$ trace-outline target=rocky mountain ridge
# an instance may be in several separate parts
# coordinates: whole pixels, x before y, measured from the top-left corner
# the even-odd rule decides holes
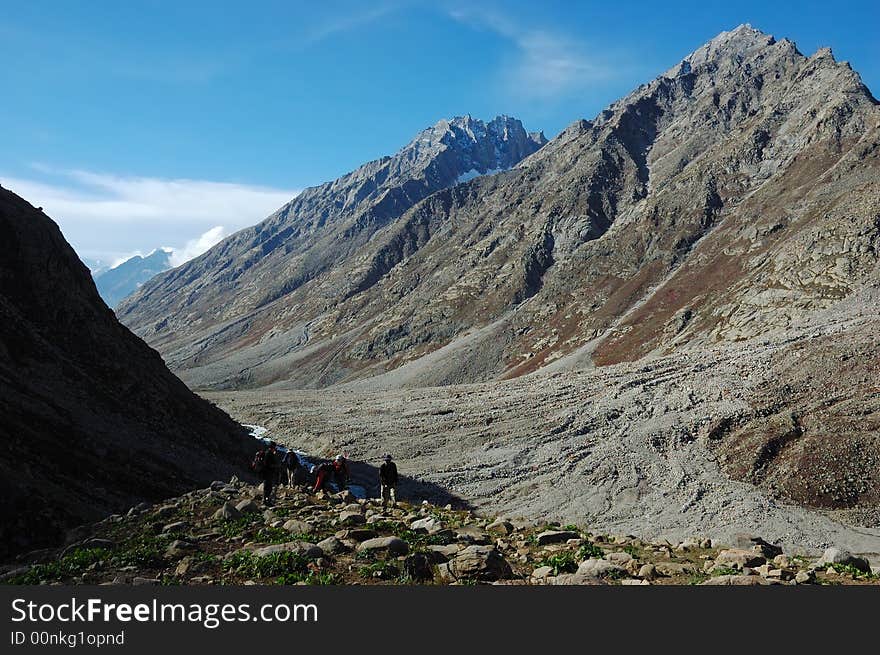
[[[254,445],[245,430],[219,409],[195,395],[166,368],[159,355],[124,327],[100,298],[92,278],[50,218],[13,193],[0,188],[0,240],[4,245],[4,256],[0,262],[0,444],[0,557],[42,544],[58,543],[67,528],[143,501],[167,497],[208,482],[215,477],[243,471]]]
[[[743,26],[717,37],[649,84],[643,85],[590,121],[578,121],[513,169],[440,189],[381,225],[365,241],[348,233],[336,249],[315,238],[313,252],[333,252],[333,264],[292,279],[284,272],[236,291],[215,282],[218,276],[235,277],[231,264],[209,265],[210,258],[232,253],[234,240],[220,245],[204,258],[205,270],[170,273],[124,305],[122,319],[162,352],[171,367],[196,388],[315,387],[367,379],[384,386],[425,386],[516,377],[561,361],[600,365],[780,333],[805,313],[827,309],[876,276],[879,208],[877,178],[880,109],[855,72],[826,49],[805,57],[793,44]],[[346,211],[344,202],[326,220]]]

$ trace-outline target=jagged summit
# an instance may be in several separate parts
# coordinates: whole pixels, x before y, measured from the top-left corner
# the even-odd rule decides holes
[[[513,166],[526,156],[546,143],[542,132],[528,133],[519,120],[502,114],[487,122],[473,118],[470,114],[449,119],[442,119],[432,126],[422,131],[397,155],[391,158],[416,159],[430,159],[446,149],[458,152],[465,172],[473,170],[483,174],[489,171],[504,170]]]

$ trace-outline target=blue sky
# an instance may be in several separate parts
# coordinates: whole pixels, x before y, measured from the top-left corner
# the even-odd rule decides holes
[[[198,252],[221,236],[258,221],[306,186],[318,184],[401,147],[419,130],[441,118],[468,113],[485,120],[502,113],[519,117],[530,131],[541,129],[550,138],[577,118],[589,118],[639,84],[655,77],[718,33],[745,22],[773,35],[792,39],[806,55],[826,45],[860,72],[866,84],[880,96],[880,3],[658,2],[258,2],[16,2],[0,2],[0,82],[4,97],[0,108],[5,140],[0,155],[0,182],[47,209],[82,256],[110,260],[163,245],[177,249],[179,260]]]

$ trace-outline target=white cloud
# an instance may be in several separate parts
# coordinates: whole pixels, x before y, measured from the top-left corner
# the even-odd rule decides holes
[[[452,18],[476,29],[485,29],[495,33],[512,43],[516,50],[516,61],[503,73],[507,87],[518,94],[538,98],[550,98],[581,89],[592,83],[609,79],[615,70],[602,55],[587,52],[583,44],[567,36],[548,30],[520,26],[508,17],[480,10],[462,9],[449,12]]]
[[[171,265],[175,267],[180,265],[192,259],[205,252],[213,246],[220,242],[226,235],[224,226],[215,226],[197,238],[187,242],[183,248],[179,249],[174,249],[171,255],[170,260]]]
[[[112,175],[83,170],[61,170],[42,165],[33,165],[34,178],[0,176],[0,183],[43,210],[58,223],[67,239],[81,256],[116,262],[128,255],[150,252],[161,244],[171,244],[176,258],[209,247],[224,235],[255,224],[295,197],[299,191],[261,186],[187,179],[171,179]]]

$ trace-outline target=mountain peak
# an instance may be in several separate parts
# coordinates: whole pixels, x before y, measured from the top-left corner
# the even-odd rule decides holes
[[[707,63],[736,58],[741,59],[757,51],[770,47],[777,43],[776,39],[772,36],[754,28],[750,24],[745,23],[729,31],[722,32],[686,57],[676,65],[663,74],[663,77],[672,78],[691,73],[694,69]],[[793,43],[784,38],[783,43],[793,48]]]

